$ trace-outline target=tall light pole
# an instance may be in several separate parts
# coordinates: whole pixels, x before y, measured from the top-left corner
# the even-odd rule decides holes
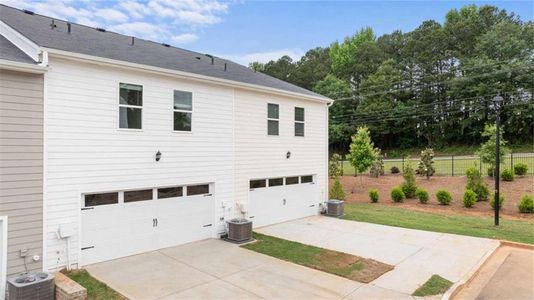
[[[500,96],[496,96],[492,99],[494,104],[496,112],[496,162],[494,178],[495,178],[495,196],[494,203],[495,215],[494,213],[495,218],[494,220],[495,226],[499,226],[500,195],[499,191],[500,177],[500,106],[504,99]]]

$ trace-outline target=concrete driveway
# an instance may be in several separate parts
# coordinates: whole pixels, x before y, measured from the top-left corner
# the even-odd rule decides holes
[[[201,241],[92,265],[85,267],[91,274],[127,297],[133,299],[328,299],[412,299],[410,294],[433,274],[438,274],[454,282],[460,282],[470,276],[478,266],[498,245],[497,241],[406,229],[349,221],[317,216],[260,228],[259,232],[326,248],[375,259],[395,266],[394,270],[383,275],[369,284],[364,284],[326,273],[280,260],[241,248],[236,245],[214,239]]]

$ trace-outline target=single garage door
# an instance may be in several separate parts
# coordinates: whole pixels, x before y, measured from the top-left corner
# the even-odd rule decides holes
[[[81,256],[80,265],[85,265],[172,246],[212,237],[212,225],[214,218],[214,198],[210,192],[212,184],[199,184],[201,185],[182,186],[92,194],[85,194],[83,198],[81,244]]]
[[[254,227],[263,226],[300,218],[317,214],[320,197],[314,175],[306,175],[302,176],[295,176],[250,180],[250,209],[249,218],[253,221]]]

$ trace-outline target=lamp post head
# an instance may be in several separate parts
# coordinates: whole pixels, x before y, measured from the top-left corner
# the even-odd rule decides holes
[[[498,95],[499,96],[495,96],[492,100],[494,103],[499,104],[503,102],[504,100],[502,96]]]

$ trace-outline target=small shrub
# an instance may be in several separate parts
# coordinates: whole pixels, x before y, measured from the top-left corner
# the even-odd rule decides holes
[[[438,190],[436,194],[436,196],[441,205],[449,205],[452,199],[452,198],[451,194],[447,191],[443,190]]]
[[[403,202],[406,197],[404,193],[401,188],[397,187],[397,188],[392,189],[391,193],[391,197],[394,202]]]
[[[341,159],[341,157],[339,154],[335,153],[334,153],[331,158],[329,162],[329,175],[331,178],[335,178],[341,175],[342,175],[342,168],[340,163]]]
[[[345,198],[345,193],[341,184],[338,177],[336,179],[329,193],[329,198],[331,199],[344,200]]]
[[[417,188],[415,193],[417,198],[419,199],[420,203],[425,204],[427,203],[429,199],[429,195],[427,191],[421,188]]]
[[[492,177],[494,176],[494,168],[495,167],[491,166],[487,168],[487,176]]]
[[[401,186],[402,190],[407,198],[415,198],[415,192],[417,188],[415,175],[415,171],[413,167],[411,162],[408,159],[408,161],[405,165],[404,172],[403,170],[403,175],[404,181]]]
[[[518,163],[514,165],[514,171],[515,175],[522,176],[526,175],[528,170],[528,166],[524,163]]]
[[[479,171],[476,167],[471,167],[466,170],[467,182],[465,188],[474,191],[477,196],[477,201],[484,201],[488,200],[489,196],[489,191],[488,187],[483,180]]]
[[[376,178],[377,178],[380,176],[384,175],[384,165],[382,156],[379,154],[379,155],[376,160],[372,163],[370,170],[370,176]],[[377,149],[377,152],[380,153],[381,153],[380,150]]]
[[[378,190],[374,189],[370,189],[369,192],[369,197],[371,201],[371,202],[376,203],[379,201],[379,195]]]
[[[521,213],[534,213],[534,198],[533,196],[528,194],[524,194],[521,199],[520,204],[519,202],[518,208]]]
[[[396,174],[400,173],[400,169],[398,167],[394,166],[392,166],[390,170],[392,174]]]
[[[499,210],[502,210],[505,199],[503,194],[499,194]],[[494,210],[495,206],[495,194],[492,194],[490,201],[490,205]]]
[[[477,195],[473,190],[469,189],[468,189],[464,192],[463,199],[464,205],[466,208],[470,208],[474,205],[477,200]]]
[[[503,180],[504,181],[513,181],[514,179],[514,173],[509,169],[504,169],[501,173],[501,177]]]
[[[418,165],[417,172],[417,174],[424,175],[429,179],[435,172],[433,157],[434,157],[434,153],[432,148],[427,148],[421,152],[421,156],[420,161]]]

